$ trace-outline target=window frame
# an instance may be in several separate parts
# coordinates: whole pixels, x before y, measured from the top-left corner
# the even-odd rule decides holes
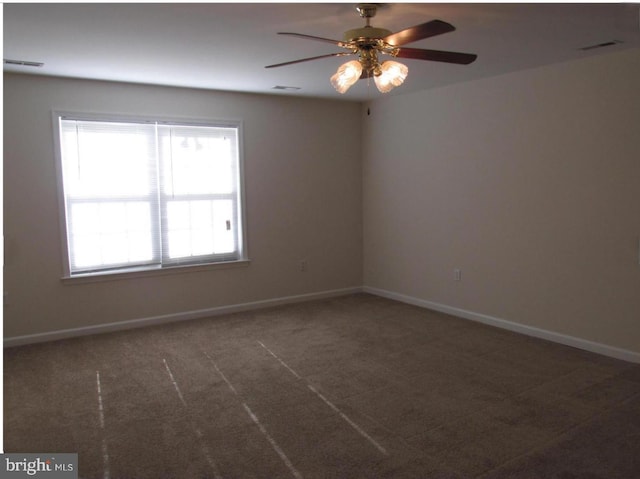
[[[61,240],[62,270],[62,280],[95,281],[163,274],[179,273],[240,266],[247,266],[250,262],[248,255],[244,170],[244,158],[243,121],[238,119],[222,119],[150,115],[132,115],[128,114],[84,112],[54,109],[52,113],[52,119],[59,214],[58,215]],[[67,229],[67,202],[65,197],[61,142],[61,122],[64,118],[80,121],[131,122],[183,126],[232,128],[237,130],[237,181],[238,185],[237,204],[234,213],[237,217],[236,235],[238,235],[237,244],[239,251],[236,259],[213,261],[209,258],[201,260],[186,258],[165,262],[161,251],[159,261],[144,265],[138,265],[100,269],[83,272],[71,272],[70,241]],[[162,211],[152,214],[152,223],[159,231],[161,243],[165,243],[166,226],[161,226],[157,217]],[[159,200],[159,208],[166,208],[166,201]],[[160,190],[158,196],[164,196]]]

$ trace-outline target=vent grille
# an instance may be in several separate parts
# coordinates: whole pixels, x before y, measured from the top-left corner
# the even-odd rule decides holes
[[[289,86],[284,86],[278,85],[276,86],[275,86],[271,89],[278,90],[285,90],[292,91],[298,90],[302,89],[299,87]]]
[[[610,46],[623,43],[622,41],[618,40],[613,40],[601,43],[580,48],[579,49],[579,50],[586,51]]]
[[[4,59],[4,64],[20,66],[35,67],[41,67],[45,64],[42,62],[36,62],[32,61],[18,60]]]

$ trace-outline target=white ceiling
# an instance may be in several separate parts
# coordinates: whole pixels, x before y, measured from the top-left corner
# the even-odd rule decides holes
[[[247,4],[240,3],[80,4],[4,4],[4,59],[45,62],[42,68],[5,65],[3,70],[37,74],[285,95],[298,95],[361,101],[380,96],[374,85],[362,80],[342,96],[329,85],[329,78],[345,59],[336,57],[266,70],[265,65],[341,51],[331,44],[277,35],[277,32],[294,32],[341,40],[343,31],[365,25],[352,3],[270,3]],[[395,3],[381,5],[372,24],[395,32],[436,18],[454,24],[456,31],[406,45],[411,47],[458,51],[478,54],[478,60],[467,66],[415,60],[402,60],[409,68],[409,76],[403,85],[387,95],[400,94],[565,61],[632,48],[640,48],[640,9],[638,4],[532,4]],[[622,42],[608,47],[585,51],[579,48],[611,41]],[[272,90],[275,85],[300,87],[298,91],[291,92]]]

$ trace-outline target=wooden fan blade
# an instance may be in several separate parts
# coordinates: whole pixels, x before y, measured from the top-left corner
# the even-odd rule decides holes
[[[397,57],[400,58],[416,59],[441,62],[459,64],[469,64],[476,60],[477,56],[476,54],[424,49],[406,48],[400,48]]]
[[[439,20],[432,20],[432,21],[411,27],[383,38],[384,41],[395,46],[399,46],[434,36],[450,32],[455,30],[454,26],[446,22]]]
[[[282,63],[265,66],[265,68],[272,68],[284,66],[299,63],[320,59],[324,58],[340,56],[352,55],[352,53],[342,52],[328,54],[312,57]]]
[[[345,48],[350,48],[345,42],[315,36],[297,33],[285,32],[279,32],[278,35],[283,35],[294,36],[300,38],[312,40],[326,42],[324,43],[329,43]]]

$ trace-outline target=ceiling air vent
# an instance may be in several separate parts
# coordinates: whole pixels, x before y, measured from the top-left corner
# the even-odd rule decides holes
[[[289,86],[284,86],[278,85],[273,87],[272,88],[272,89],[277,90],[281,90],[292,91],[298,90],[302,89],[299,87]]]
[[[37,67],[41,67],[45,64],[41,62],[26,61],[22,60],[18,60],[4,59],[4,64],[20,66]]]
[[[606,42],[605,42],[580,48],[579,49],[583,51],[586,51],[595,49],[602,48],[618,44],[623,43],[622,41],[618,40],[614,40]]]

